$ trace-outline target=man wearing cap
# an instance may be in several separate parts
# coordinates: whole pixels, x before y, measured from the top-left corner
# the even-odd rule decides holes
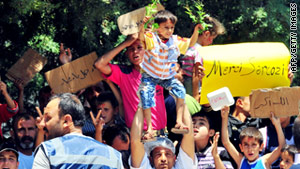
[[[0,169],[17,169],[19,164],[18,159],[18,152],[16,148],[16,146],[13,142],[9,141],[5,141],[5,142],[1,144],[0,153]]]
[[[152,167],[156,169],[197,169],[197,159],[195,155],[195,149],[193,135],[193,131],[194,130],[189,130],[189,133],[183,135],[183,136],[178,156],[176,158],[175,151],[175,147],[170,139],[162,137],[156,139],[158,140],[151,142],[146,142],[144,146],[141,140],[144,122],[143,113],[141,108],[138,108],[133,121],[131,129],[131,156],[129,160],[131,168],[144,169],[151,169]],[[184,118],[184,123],[191,129],[192,127],[192,123],[191,118],[186,106],[185,105]],[[147,155],[149,158],[148,160]]]
[[[45,134],[47,141],[40,144],[35,153],[34,163],[32,169],[69,168],[75,169],[80,168],[106,168],[123,169],[123,166],[120,152],[107,145],[103,144],[92,138],[82,134],[82,129],[85,119],[85,111],[79,99],[75,95],[68,93],[64,93],[53,96],[44,111],[44,115],[39,125],[44,126]]]

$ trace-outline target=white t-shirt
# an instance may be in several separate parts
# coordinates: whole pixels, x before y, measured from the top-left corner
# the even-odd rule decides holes
[[[32,169],[34,158],[34,153],[33,153],[29,156],[24,154],[19,151],[19,153],[18,151],[19,155],[18,159],[19,161],[19,165],[18,169]]]
[[[194,161],[183,151],[181,147],[180,148],[175,164],[175,166],[171,169],[197,169],[198,160],[197,159],[196,154],[194,157],[195,160]],[[152,169],[149,159],[147,157],[146,151],[145,153],[141,164],[142,165],[138,168],[136,168],[132,167],[131,162],[131,157],[130,155],[129,161],[130,169]]]

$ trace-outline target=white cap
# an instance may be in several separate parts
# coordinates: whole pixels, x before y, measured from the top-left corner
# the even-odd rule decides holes
[[[155,148],[159,147],[163,147],[169,149],[175,154],[175,147],[173,143],[170,139],[163,137],[157,137],[157,140],[156,141],[146,142],[144,145],[145,150],[148,156],[150,156],[150,154]]]

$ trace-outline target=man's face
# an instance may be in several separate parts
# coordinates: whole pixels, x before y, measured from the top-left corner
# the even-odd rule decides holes
[[[250,117],[249,111],[250,113],[250,99],[247,95],[247,97],[241,98],[242,104],[242,109],[244,112],[249,114]]]
[[[126,142],[125,142],[122,140],[120,135],[116,136],[118,137],[115,137],[113,141],[111,146],[117,150],[120,151],[125,150],[129,150],[129,143],[130,145],[129,138],[130,140],[129,136],[126,136],[128,141]]]
[[[19,120],[16,125],[15,128],[16,133],[15,134],[16,138],[15,139],[19,148],[26,150],[28,149],[32,149],[34,147],[35,139],[36,141],[37,129],[35,123],[35,121],[33,117],[30,117],[29,121],[23,118],[19,119]]]
[[[152,152],[152,156],[154,167],[156,169],[170,169],[174,166],[176,158],[175,154],[169,149],[162,147],[156,147]]]
[[[0,169],[17,169],[19,164],[16,154],[12,151],[4,151],[0,153]]]
[[[199,140],[203,140],[204,139],[209,140],[210,137],[213,136],[214,132],[214,130],[210,129],[209,123],[206,117],[204,117],[196,116],[192,118],[194,131],[194,137],[195,141]]]
[[[263,145],[264,144],[260,145],[259,143],[255,138],[251,137],[245,137],[244,139],[243,137],[241,144],[239,145],[241,150],[244,154],[248,161],[252,162],[259,158],[259,152],[262,151]]]
[[[44,114],[43,121],[45,127],[44,128],[47,141],[53,138],[59,137],[64,135],[63,125],[64,121],[63,119],[59,117],[59,107],[58,107],[60,100],[61,99],[58,98],[54,99],[49,102],[44,110]]]
[[[145,51],[140,41],[138,40],[136,40],[132,45],[127,48],[126,54],[129,60],[133,65],[138,66],[143,60]]]

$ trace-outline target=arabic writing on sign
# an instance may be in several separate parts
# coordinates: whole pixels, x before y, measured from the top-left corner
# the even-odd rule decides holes
[[[276,105],[280,105],[287,106],[289,105],[289,101],[287,97],[281,97],[283,96],[279,97],[279,100],[275,101],[270,99],[272,98],[268,97],[265,97],[264,99],[264,103],[259,104],[259,105],[254,107],[254,109],[258,109],[262,107]]]
[[[139,26],[143,21],[141,20],[142,21],[137,21],[137,22],[133,24],[123,25],[122,27],[122,31],[121,32],[128,30],[126,29],[138,28]]]
[[[79,74],[71,73],[71,76],[70,76],[65,79],[66,78],[62,78],[63,83],[60,85],[69,84],[71,81],[80,79],[81,80],[85,79],[88,75],[89,72],[94,72],[94,68],[91,68],[91,70],[88,69],[80,70],[80,73]]]

